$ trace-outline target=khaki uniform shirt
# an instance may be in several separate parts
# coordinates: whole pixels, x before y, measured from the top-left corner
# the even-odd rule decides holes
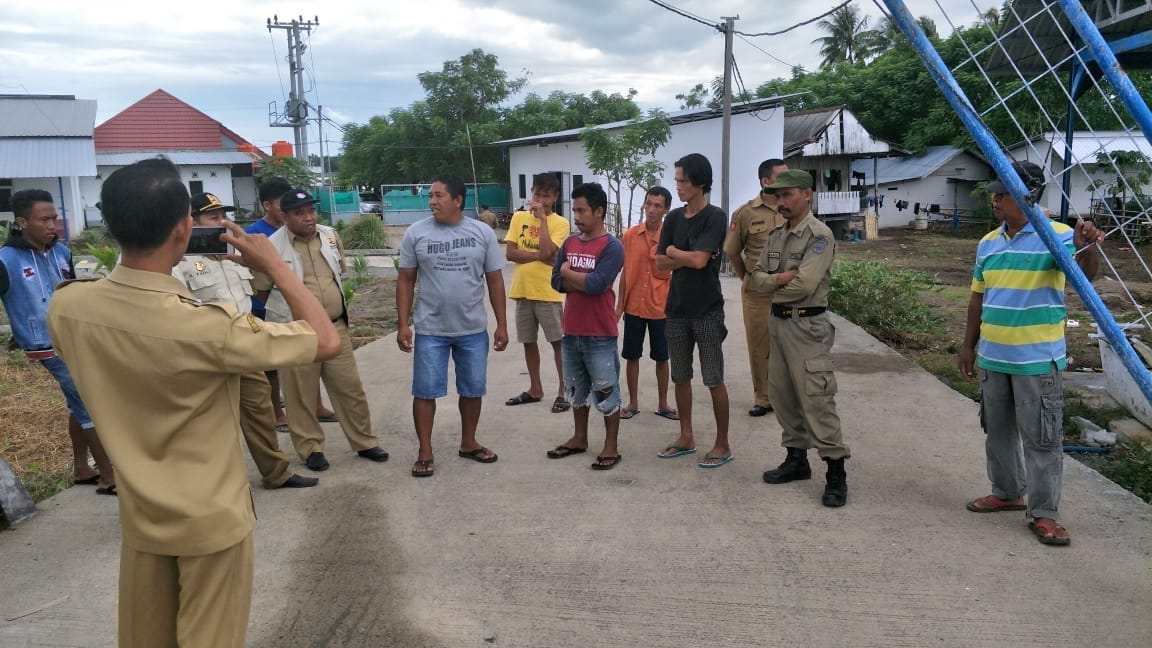
[[[334,274],[332,268],[322,254],[322,237],[319,231],[307,239],[295,235],[285,229],[285,233],[289,238],[292,249],[300,260],[299,274],[304,286],[321,302],[330,320],[335,321],[344,314],[344,305],[342,289],[339,280]],[[253,286],[256,291],[272,290],[273,286],[271,278],[261,273],[256,273],[253,280]],[[341,271],[346,270],[342,244],[337,237],[332,237],[338,249]]]
[[[801,307],[828,307],[828,290],[835,253],[835,239],[830,229],[809,212],[792,230],[785,225],[772,230],[761,256],[749,278],[749,289],[771,294],[773,303]],[[798,271],[796,277],[784,285],[778,285],[776,274],[792,270]]]
[[[255,516],[240,440],[238,405],[240,374],[277,367],[310,365],[315,359],[317,336],[306,323],[272,324],[238,312],[230,306],[198,303],[175,277],[118,266],[106,279],[63,283],[51,300],[47,322],[58,353],[69,366],[83,400],[100,427],[100,438],[116,468],[123,544],[140,552],[173,556],[208,555],[241,542],[254,528]]]
[[[189,290],[192,296],[201,302],[231,304],[241,313],[251,312],[251,298],[254,293],[252,285],[253,273],[246,267],[229,260],[206,256],[192,255],[185,257],[175,268],[173,273]]]
[[[495,214],[489,210],[485,210],[478,214],[478,219],[488,225],[493,229],[496,229],[497,225],[497,218]]]
[[[747,271],[751,272],[760,258],[761,254],[770,232],[777,227],[785,224],[785,220],[774,208],[763,202],[761,194],[738,208],[732,216],[728,234],[724,244],[724,251],[731,257],[740,255]]]

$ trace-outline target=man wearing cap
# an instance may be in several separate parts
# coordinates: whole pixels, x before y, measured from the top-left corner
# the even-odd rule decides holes
[[[271,388],[263,372],[242,373],[240,381],[240,428],[245,441],[267,489],[312,487],[318,483],[318,479],[298,476],[290,470],[288,459],[280,450],[275,431]],[[252,281],[253,275],[249,269],[223,257],[212,255],[185,255],[172,274],[184,283],[193,297],[203,303],[229,304],[242,314],[251,313]],[[213,193],[199,193],[191,197],[191,208],[194,225],[202,227],[223,227],[227,219],[226,212],[236,210],[233,206],[223,204]]]
[[[269,238],[277,252],[322,304],[339,333],[342,344],[341,353],[334,359],[306,366],[282,370],[281,379],[292,439],[296,451],[310,470],[321,471],[329,469],[329,463],[324,454],[324,433],[317,420],[316,407],[319,381],[323,379],[340,424],[350,445],[360,457],[379,462],[387,461],[389,454],[380,447],[372,430],[368,405],[356,363],[348,327],[348,315],[343,293],[341,275],[347,267],[339,237],[332,228],[318,224],[314,207],[316,201],[307,190],[296,188],[284,193],[279,202],[286,224]],[[268,321],[278,322],[292,321],[293,315],[278,288],[268,275],[256,273],[253,282],[258,297],[266,303]]]
[[[477,218],[484,223],[490,226],[494,231],[497,226],[497,217],[490,209],[488,205],[483,204]]]
[[[963,345],[958,358],[959,370],[970,379],[978,374],[981,387],[980,420],[985,433],[986,467],[993,493],[968,502],[967,510],[979,513],[1026,510],[1030,528],[1043,545],[1070,545],[1070,534],[1057,522],[1062,480],[1063,398],[1062,372],[1066,365],[1064,275],[1034,226],[1001,178],[987,185],[1000,226],[982,238],[978,244]],[[1049,222],[1053,232],[1090,281],[1099,270],[1098,245],[1105,236],[1091,223],[1079,219],[1074,228],[1060,222]],[[1016,162],[1011,165],[1029,193],[1030,207],[1041,197],[1046,182],[1042,168],[1032,162]]]
[[[774,193],[764,188],[773,183],[781,172],[789,169],[781,159],[768,159],[759,165],[758,174],[762,190],[760,194],[736,210],[732,217],[724,249],[730,260],[734,274],[742,280],[757,263],[770,232],[785,222],[776,209],[777,200]],[[773,410],[767,389],[768,363],[770,348],[769,335],[771,296],[765,293],[752,291],[744,284],[741,291],[742,305],[754,394],[754,403],[748,414],[754,417],[763,416]]]
[[[826,484],[822,499],[824,506],[839,507],[846,503],[847,487],[844,462],[850,455],[849,447],[843,444],[840,423],[835,404],[837,384],[830,352],[835,340],[835,328],[827,311],[829,286],[835,254],[835,240],[831,230],[811,214],[812,175],[799,169],[780,172],[775,182],[765,188],[776,192],[778,212],[787,222],[771,231],[755,270],[745,277],[746,289],[771,295],[772,333],[770,337],[768,388],[782,431],[782,442],[788,455],[780,466],[763,474],[763,481],[773,484],[809,479],[812,473],[807,456],[807,448],[816,447],[820,457],[827,463]]]

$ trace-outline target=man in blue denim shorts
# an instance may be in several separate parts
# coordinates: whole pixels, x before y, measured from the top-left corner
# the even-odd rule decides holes
[[[604,417],[606,432],[603,450],[590,467],[595,470],[610,470],[622,460],[617,445],[620,415],[619,362],[617,347],[618,328],[613,285],[623,266],[624,250],[620,241],[606,231],[604,223],[608,197],[599,183],[587,183],[572,191],[572,214],[579,233],[566,239],[557,254],[552,273],[551,286],[566,295],[562,319],[562,345],[564,380],[574,416],[575,432],[569,440],[547,453],[549,458],[557,459],[584,452],[588,445],[588,428],[590,408],[594,406]]]
[[[492,229],[480,221],[464,217],[462,212],[466,188],[462,179],[449,173],[435,176],[429,193],[432,216],[409,226],[402,241],[397,286],[398,331],[397,344],[404,353],[415,350],[412,387],[414,423],[419,441],[419,455],[410,473],[415,477],[431,476],[434,470],[431,437],[438,398],[446,396],[449,353],[454,361],[462,427],[459,456],[483,463],[496,462],[497,455],[477,442],[476,433],[486,387],[488,344],[487,318],[483,303],[485,285],[497,322],[492,348],[501,352],[507,347],[506,302],[503,274],[504,259]],[[414,316],[415,336],[409,322],[417,278],[421,283]]]

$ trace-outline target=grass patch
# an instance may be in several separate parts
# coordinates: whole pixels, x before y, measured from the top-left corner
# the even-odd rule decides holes
[[[1106,477],[1146,502],[1152,503],[1152,449],[1137,443],[1120,443],[1109,455],[1076,457],[1082,462],[1096,470]]]
[[[885,342],[909,348],[925,348],[928,339],[938,328],[943,319],[934,309],[921,298],[921,291],[932,288],[936,283],[926,273],[912,270],[895,270],[887,264],[875,261],[839,262],[833,269],[830,285],[829,306],[834,312],[840,313]]]
[[[0,355],[0,451],[36,502],[52,496],[71,485],[72,451],[67,427],[68,411],[58,385],[48,372],[37,363],[26,360],[20,351]]]
[[[346,249],[383,249],[388,247],[389,243],[387,232],[382,220],[379,216],[369,214],[355,218],[346,225],[341,234]]]

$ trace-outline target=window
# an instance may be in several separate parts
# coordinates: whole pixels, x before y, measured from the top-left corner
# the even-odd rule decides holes
[[[203,185],[203,181],[197,180],[190,180],[189,183],[189,189],[190,193],[194,195],[200,193],[204,192]]]
[[[576,174],[572,176],[573,178],[572,182],[573,186],[573,189],[580,186],[584,184],[584,179],[583,175]]]
[[[0,212],[11,212],[11,199],[13,192],[12,188],[13,184],[11,179],[4,178],[0,178]]]
[[[523,173],[518,176],[518,191],[520,200],[525,200],[527,196],[526,193],[526,177]]]

